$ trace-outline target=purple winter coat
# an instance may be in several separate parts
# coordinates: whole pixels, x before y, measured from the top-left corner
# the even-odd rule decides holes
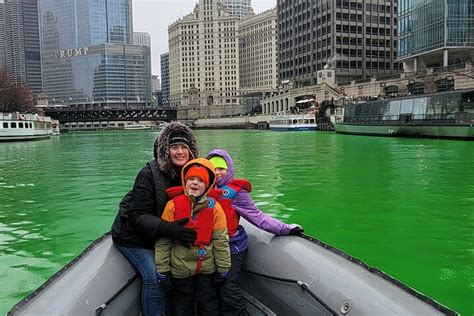
[[[262,212],[253,202],[249,194],[245,189],[241,189],[236,195],[232,202],[232,206],[239,215],[255,226],[268,232],[278,235],[288,235],[290,231],[294,226],[284,223]],[[208,153],[206,158],[209,159],[215,156],[220,156],[226,161],[228,169],[225,176],[217,180],[217,187],[222,187],[231,181],[234,176],[234,168],[232,159],[226,151],[222,149],[214,149]],[[230,244],[231,254],[236,254],[245,251],[248,247],[248,238],[242,226],[240,226],[234,236],[230,236]]]

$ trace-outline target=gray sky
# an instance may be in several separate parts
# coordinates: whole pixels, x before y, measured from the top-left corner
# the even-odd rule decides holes
[[[198,0],[132,0],[133,6],[133,27],[135,32],[148,32],[151,37],[152,49],[151,47],[152,67],[152,74],[159,75],[161,81],[160,68],[160,54],[164,53],[168,51],[168,35],[167,30],[168,26],[179,18],[192,12],[194,8],[195,4],[199,2]],[[272,8],[276,6],[276,0],[252,0],[252,6],[256,14]]]

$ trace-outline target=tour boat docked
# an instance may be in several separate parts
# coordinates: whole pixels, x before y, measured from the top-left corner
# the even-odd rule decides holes
[[[474,90],[459,90],[457,91],[442,92],[430,94],[413,95],[395,98],[361,102],[354,102],[345,106],[342,120],[338,120],[334,125],[337,133],[382,136],[393,136],[416,137],[461,139],[474,140]]]
[[[145,125],[141,124],[134,124],[132,125],[128,125],[123,128],[126,130],[145,130],[150,129],[150,126]]]
[[[52,135],[55,136],[60,135],[60,122],[57,120],[51,120],[52,130]]]
[[[269,125],[271,130],[276,131],[315,131],[317,127],[315,115],[310,113],[296,114],[288,114],[281,112],[276,115],[272,116],[271,120]]]
[[[0,141],[14,141],[31,140],[48,139],[52,135],[54,130],[53,125],[54,121],[49,117],[36,114],[6,113],[0,113]],[[56,123],[58,133],[59,122]]]

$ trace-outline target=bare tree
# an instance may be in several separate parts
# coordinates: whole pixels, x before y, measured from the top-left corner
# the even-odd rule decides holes
[[[12,79],[8,74],[5,68],[0,66],[0,112],[31,112],[34,110],[32,94],[28,86],[22,82],[18,82]]]

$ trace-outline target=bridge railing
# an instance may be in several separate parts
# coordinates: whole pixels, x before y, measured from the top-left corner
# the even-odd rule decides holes
[[[169,109],[153,108],[145,107],[147,108],[127,109],[122,108],[120,109],[107,109],[103,108],[89,109],[55,108],[45,108],[45,115],[49,116],[56,120],[58,120],[62,123],[71,122],[83,122],[88,121],[92,122],[97,121],[130,121],[153,120],[168,121],[176,120],[176,109]]]

